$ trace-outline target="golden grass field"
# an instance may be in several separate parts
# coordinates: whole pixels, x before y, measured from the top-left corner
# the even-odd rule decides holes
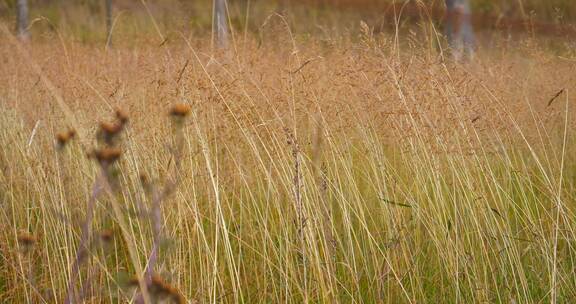
[[[161,25],[159,35],[148,32],[137,38],[121,27],[112,48],[55,31],[39,34],[28,43],[17,42],[7,23],[0,24],[0,294],[0,303],[62,303],[69,295],[87,303],[525,303],[573,303],[576,299],[576,155],[574,103],[576,56],[571,47],[553,48],[538,38],[493,38],[480,49],[472,62],[454,63],[430,24],[398,36],[391,32],[309,35],[291,31],[291,23],[276,14],[263,22],[257,33],[236,31],[229,50],[213,50],[209,35],[167,33]],[[154,280],[147,284],[145,270],[154,251]]]

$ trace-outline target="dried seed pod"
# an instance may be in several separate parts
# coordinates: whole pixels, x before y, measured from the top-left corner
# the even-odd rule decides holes
[[[170,116],[174,117],[178,117],[182,118],[187,116],[190,114],[191,108],[189,105],[181,103],[174,105],[170,111]]]
[[[156,275],[153,275],[151,281],[149,288],[150,293],[155,296],[159,297],[168,295],[170,290],[171,286],[163,280],[160,276]]]
[[[114,145],[115,140],[118,136],[123,130],[126,121],[121,121],[117,123],[113,123],[105,122],[100,123],[100,127],[97,136],[98,140],[103,142],[110,146]],[[120,114],[123,115],[125,114]]]
[[[101,122],[99,126],[100,127],[97,134],[97,139],[104,142],[108,145],[113,145],[114,141],[123,130],[125,126],[128,121],[128,116],[123,110],[117,109],[115,113],[116,119],[117,117],[118,122]]]
[[[186,302],[185,298],[184,297],[181,293],[177,292],[177,293],[171,295],[171,297],[174,303],[179,304],[185,304]]]
[[[178,289],[168,283],[160,276],[155,274],[152,277],[147,287],[151,297],[155,300],[167,300],[172,301],[168,303],[185,304],[185,299]],[[139,282],[138,277],[134,276],[128,280],[127,285],[130,288],[139,288]]]
[[[101,132],[111,135],[116,135],[121,132],[122,128],[122,126],[121,124],[117,124],[105,122],[103,122],[100,124],[100,128]]]
[[[17,236],[18,243],[24,246],[25,249],[29,249],[30,248],[35,244],[36,240],[36,238],[32,235],[28,233],[22,232]]]
[[[151,283],[149,287],[150,294],[154,297],[158,299],[169,299],[174,301],[177,303],[183,303],[185,302],[183,297],[178,291],[175,287],[166,282],[164,279],[157,275],[153,275],[152,278]]]
[[[141,184],[146,193],[149,194],[152,190],[152,184],[148,177],[143,173],[139,176]]]
[[[133,288],[138,288],[139,286],[139,280],[136,276],[132,276],[127,282],[127,286]]]
[[[57,146],[60,148],[62,148],[75,137],[76,133],[75,130],[68,130],[70,131],[58,133],[56,136]]]
[[[107,230],[102,230],[100,233],[100,238],[103,243],[110,243],[112,240],[114,236],[114,234],[112,230],[105,229]]]
[[[93,151],[92,156],[96,158],[101,165],[108,165],[113,163],[118,160],[122,153],[122,151],[118,148],[111,148],[107,147],[107,148],[98,149]]]
[[[123,125],[127,123],[128,121],[128,116],[126,112],[121,109],[116,109],[115,113],[116,117],[120,123],[121,124]]]

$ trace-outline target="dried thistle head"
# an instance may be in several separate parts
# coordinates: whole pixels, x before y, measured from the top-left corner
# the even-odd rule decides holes
[[[122,131],[122,125],[120,124],[111,123],[107,122],[104,122],[100,123],[100,131],[111,135],[115,135]]]
[[[36,238],[32,235],[28,233],[24,232],[20,232],[17,237],[18,243],[22,245],[26,250],[30,249],[35,243],[36,242]]]
[[[75,136],[76,134],[75,130],[70,130],[68,131],[59,133],[56,135],[56,139],[58,148],[62,148],[66,146],[66,144],[72,140]]]
[[[182,118],[187,117],[190,113],[192,108],[188,105],[183,103],[178,103],[173,106],[169,113],[171,117],[178,118]]]
[[[170,301],[171,303],[182,304],[186,303],[185,299],[178,289],[166,282],[160,275],[154,274],[151,279],[147,286],[149,292],[151,297],[156,301],[161,300],[166,301]],[[127,288],[140,288],[138,276],[132,276],[127,282]]]
[[[150,183],[150,182],[146,174],[142,173],[139,176],[140,181],[143,186],[145,187],[149,185]]]
[[[152,184],[146,174],[142,173],[139,177],[141,185],[146,192],[146,193],[150,193],[152,189]]]
[[[122,109],[117,109],[115,112],[116,119],[119,121],[115,122],[100,122],[99,129],[97,135],[98,140],[102,141],[111,146],[114,145],[114,141],[123,130],[128,121],[128,115]]]
[[[98,149],[93,151],[91,156],[93,156],[102,166],[106,166],[112,164],[117,161],[120,157],[122,153],[121,149],[117,148],[109,147],[105,147],[107,148]]]
[[[175,287],[166,282],[163,278],[157,275],[153,275],[149,288],[150,294],[157,299],[167,299],[171,300],[176,303],[185,303],[184,298]]]
[[[139,280],[137,276],[132,276],[131,279],[130,277],[126,283],[127,287],[132,288],[138,288],[139,286]]]
[[[103,243],[107,244],[111,242],[113,240],[114,234],[112,230],[105,229],[100,232],[100,239]]]
[[[120,124],[125,125],[128,121],[128,116],[126,112],[121,109],[116,109],[115,113],[116,117],[118,120]]]
[[[177,292],[174,295],[174,292],[171,296],[172,301],[177,304],[185,304],[186,302],[185,298],[184,297],[181,293]]]
[[[169,284],[164,281],[161,277],[157,275],[153,275],[151,279],[151,282],[149,287],[151,294],[156,295],[154,296],[159,296],[168,294],[168,290],[172,287]]]

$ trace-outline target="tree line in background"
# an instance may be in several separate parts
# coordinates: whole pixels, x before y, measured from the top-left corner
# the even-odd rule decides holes
[[[214,44],[221,48],[226,48],[228,45],[229,36],[228,31],[227,0],[213,0],[213,22]],[[28,0],[15,0],[16,30],[18,38],[22,41],[28,41],[30,38],[29,23],[29,4]],[[107,46],[111,46],[114,21],[114,14],[113,9],[114,5],[113,0],[104,0],[105,13],[107,37]]]
[[[445,0],[446,11],[445,34],[455,58],[459,59],[465,56],[472,56],[475,43],[471,20],[471,8],[469,0]],[[227,8],[227,0],[213,0],[212,20],[213,20],[212,28],[214,44],[220,48],[225,48],[228,46],[229,34]],[[15,0],[16,18],[16,32],[21,41],[26,41],[30,39],[29,26],[29,5],[28,0]],[[111,46],[114,20],[113,13],[113,0],[105,0],[105,13],[107,36],[107,45]]]

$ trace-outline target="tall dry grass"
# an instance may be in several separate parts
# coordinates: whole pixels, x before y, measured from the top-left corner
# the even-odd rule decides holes
[[[89,202],[101,166],[85,154],[98,146],[96,135],[99,122],[111,120],[116,107],[128,112],[129,122],[118,143],[123,155],[110,170],[114,190],[100,195],[95,203],[88,250],[73,285],[88,303],[124,303],[139,298],[130,287],[135,273],[141,278],[154,243],[160,243],[155,271],[192,303],[219,302],[426,303],[485,302],[522,303],[569,303],[576,300],[574,196],[575,185],[573,92],[575,88],[574,57],[560,57],[538,47],[537,41],[519,42],[501,41],[497,48],[481,51],[474,63],[457,64],[444,60],[433,39],[411,35],[399,46],[393,36],[364,34],[357,42],[342,38],[312,39],[292,36],[276,16],[259,37],[236,35],[229,53],[214,53],[205,39],[187,40],[181,37],[161,45],[121,46],[108,50],[64,40],[20,46],[3,33],[0,49],[0,145],[0,196],[0,300],[5,303],[60,303],[67,296]],[[161,238],[148,211],[156,201],[147,187],[170,181],[176,169],[180,178],[161,204]],[[175,161],[174,146],[180,146],[168,113],[175,103],[189,103],[192,111],[182,127],[182,156]],[[76,137],[61,150],[54,144],[57,133],[75,128]]]

